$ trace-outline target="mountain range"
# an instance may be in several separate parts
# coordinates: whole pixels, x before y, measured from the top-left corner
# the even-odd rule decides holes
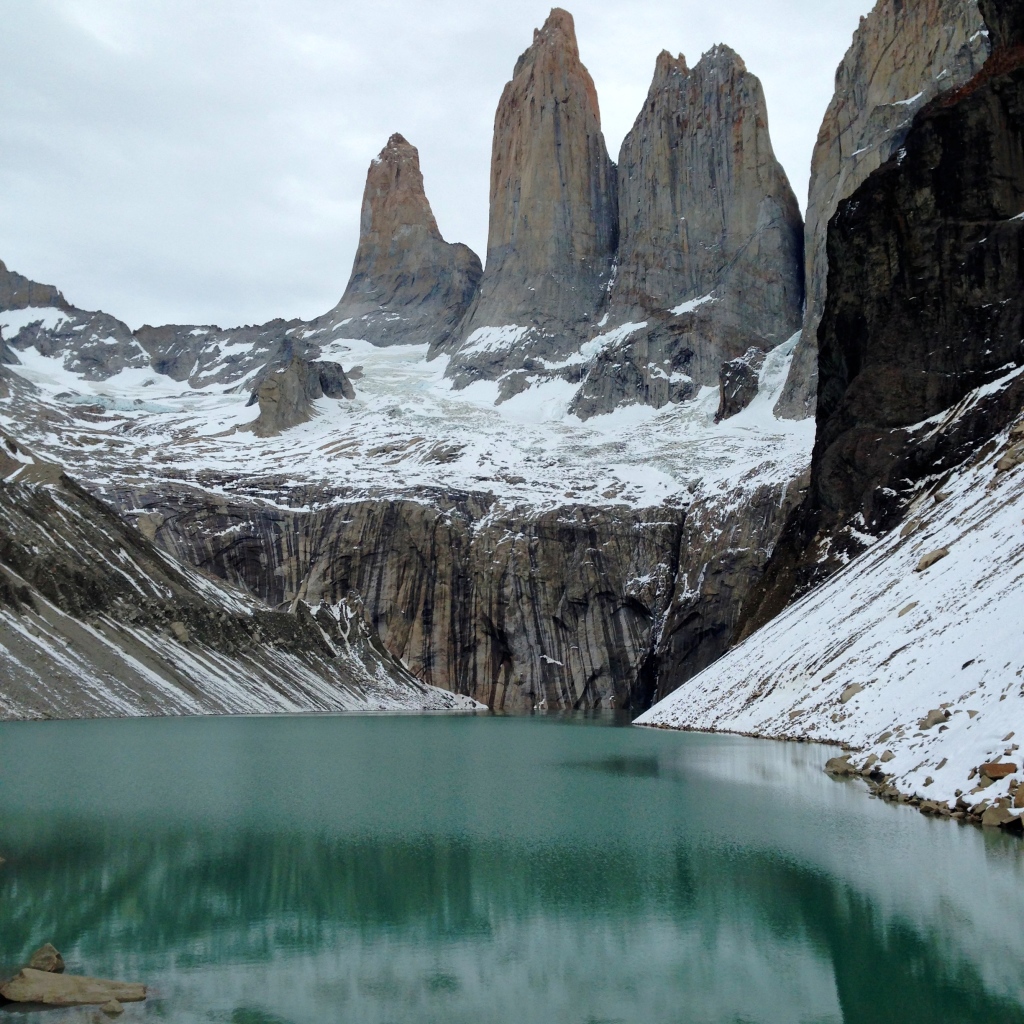
[[[806,222],[772,146],[763,88],[735,51],[719,44],[689,67],[683,55],[658,54],[647,98],[613,163],[602,134],[598,95],[579,53],[572,15],[555,8],[517,62],[495,110],[486,261],[438,232],[414,145],[395,133],[368,169],[354,269],[338,305],[317,319],[224,329],[210,324],[129,327],[107,313],[86,311],[0,264],[0,421],[8,453],[0,463],[7,520],[0,558],[0,712],[4,717],[365,706],[627,708],[656,724],[838,742],[871,753],[877,785],[966,816],[1011,812],[1009,782],[955,812],[979,763],[1008,757],[1021,711],[1024,646],[1016,632],[986,646],[1021,578],[1022,250],[1024,203],[1024,33],[1014,0],[880,0],[862,21],[841,64],[813,154]],[[969,607],[978,646],[963,668],[932,657]]]

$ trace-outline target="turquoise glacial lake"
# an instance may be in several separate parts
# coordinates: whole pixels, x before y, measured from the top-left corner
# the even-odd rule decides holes
[[[868,798],[861,783],[834,783],[821,772],[827,748],[619,727],[614,718],[442,716],[287,717],[0,723],[0,969],[13,972],[45,940],[57,945],[72,972],[146,982],[151,996],[120,1019],[247,1024],[772,1024],[1024,1022],[1024,854],[1019,840],[921,816]],[[32,1012],[7,1005],[0,1021],[102,1020],[95,1008]]]

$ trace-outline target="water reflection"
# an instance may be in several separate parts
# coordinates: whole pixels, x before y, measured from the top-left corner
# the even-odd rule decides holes
[[[45,939],[56,942],[72,970],[144,979],[156,995],[130,1015],[252,1024],[317,1021],[574,1022],[900,1021],[1024,1022],[1021,844],[879,804],[815,771],[822,751],[732,739],[570,726],[536,720],[330,718],[0,726],[0,730],[0,926],[0,958],[12,965]]]

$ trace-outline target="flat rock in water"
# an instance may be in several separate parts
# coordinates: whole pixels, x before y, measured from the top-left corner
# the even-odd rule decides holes
[[[51,973],[62,973],[65,969],[65,963],[61,954],[51,943],[46,943],[32,954],[28,967],[36,970]]]
[[[146,988],[143,984],[112,981],[88,977],[51,973],[26,967],[0,988],[0,995],[11,1002],[26,1003],[37,1003],[50,1006],[103,1005],[115,1000],[122,1003],[143,1001],[146,997]]]

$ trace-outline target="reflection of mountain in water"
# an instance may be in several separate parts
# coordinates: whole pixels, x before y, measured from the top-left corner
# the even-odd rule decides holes
[[[57,943],[75,971],[145,979],[157,992],[148,1011],[174,1021],[210,1020],[236,1024],[333,1020],[545,1024],[593,1019],[644,1024],[676,1022],[1024,1022],[1019,851],[1005,838],[961,830],[868,800],[852,786],[831,783],[817,768],[821,752],[806,747],[517,719],[321,718],[58,724],[0,728],[2,851],[9,861],[0,871],[0,956],[12,964],[45,938]],[[949,883],[972,868],[979,879],[969,894]]]
[[[833,978],[841,1016],[843,1021],[1024,1021],[1022,1005],[989,991],[973,965],[950,961],[944,936],[886,916],[842,881],[775,856],[721,851],[710,857],[698,842],[681,842],[674,850],[555,848],[517,850],[460,841],[331,840],[285,833],[170,834],[128,844],[115,828],[88,830],[69,823],[32,842],[16,872],[18,893],[0,889],[0,931],[23,956],[43,933],[54,936],[82,964],[110,958],[137,972],[171,960],[179,970],[213,964],[267,965],[298,956],[357,949],[362,976],[369,961],[389,961],[400,974],[403,948],[436,947],[462,965],[419,978],[430,999],[463,991],[463,974],[486,970],[489,961],[511,952],[510,933],[525,941],[518,969],[552,964],[574,953],[572,935],[603,931],[631,937],[646,954],[645,929],[664,947],[658,959],[674,968],[663,984],[681,996],[714,963],[712,987],[728,988],[776,962],[803,961],[800,973]],[[609,951],[626,962],[591,968],[616,974],[632,964],[637,949],[614,948]],[[249,1008],[231,1019],[272,1020]],[[581,984],[591,969],[576,963]]]

